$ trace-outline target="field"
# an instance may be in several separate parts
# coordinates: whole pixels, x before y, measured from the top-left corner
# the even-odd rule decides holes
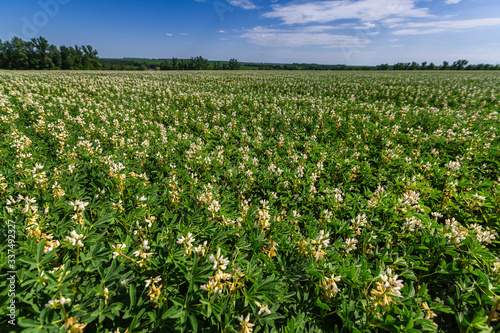
[[[38,332],[490,332],[500,330],[500,266],[498,237],[500,206],[500,74],[488,72],[364,72],[360,73],[258,72],[4,72],[0,72],[0,205],[1,234],[0,331]],[[15,316],[17,327],[8,322]]]

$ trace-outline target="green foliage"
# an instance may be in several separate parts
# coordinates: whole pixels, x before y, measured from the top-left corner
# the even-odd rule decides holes
[[[1,71],[0,76],[0,200],[1,239],[0,264],[2,272],[16,269],[16,316],[22,332],[239,332],[490,332],[500,330],[500,263],[498,252],[500,181],[499,77],[493,73],[447,72],[361,72],[355,73],[249,72],[51,73]],[[10,298],[7,279],[0,281],[0,300],[6,305]],[[6,306],[0,309],[0,327],[9,327]]]
[[[9,69],[64,69],[95,70],[101,68],[98,58],[98,53],[91,45],[70,47],[61,46],[59,50],[56,46],[49,44],[47,40],[42,37],[34,38],[27,42],[17,37],[13,37],[11,41],[7,41],[2,43],[0,39],[0,68]]]

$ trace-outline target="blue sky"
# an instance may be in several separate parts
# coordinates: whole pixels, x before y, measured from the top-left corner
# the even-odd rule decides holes
[[[146,0],[0,0],[0,39],[5,40],[17,35],[25,40],[42,35],[55,45],[93,45],[102,57],[187,58],[200,55],[211,60],[226,60],[233,58],[243,61],[284,63],[296,62],[330,64],[375,65],[385,63],[424,61],[440,64],[445,60],[450,62],[465,58],[471,63],[500,64],[500,4],[499,0],[331,0],[314,1],[298,0],[193,0],[171,1]]]

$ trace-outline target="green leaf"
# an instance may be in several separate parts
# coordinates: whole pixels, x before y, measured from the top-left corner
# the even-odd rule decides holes
[[[316,305],[319,307],[328,311],[331,311],[330,307],[328,307],[328,305],[324,303],[318,298],[317,300],[316,298]]]
[[[130,328],[131,330],[136,328],[139,324],[139,321],[142,317],[145,311],[145,310],[143,307],[137,314],[133,316],[132,323],[131,321]]]
[[[98,219],[92,226],[92,228],[101,228],[99,227],[107,228],[109,224],[113,221],[113,214],[108,214]]]
[[[40,263],[41,260],[44,252],[45,241],[42,239],[38,245],[36,256],[36,262],[39,263]]]
[[[189,314],[188,317],[191,324],[192,328],[194,332],[197,332],[198,328],[198,323],[195,315],[193,314]]]
[[[41,324],[31,319],[23,319],[18,321],[18,325],[21,327],[32,328],[36,327],[40,327],[41,325]]]
[[[164,320],[169,318],[172,319],[178,318],[181,316],[183,309],[182,307],[176,307],[172,306],[162,315],[162,319]]]
[[[47,264],[47,263],[51,261],[51,260],[55,255],[57,253],[58,249],[56,248],[46,254],[40,262],[41,265]]]
[[[136,296],[136,289],[134,285],[132,284],[131,283],[129,292],[131,308],[135,307],[137,299]]]

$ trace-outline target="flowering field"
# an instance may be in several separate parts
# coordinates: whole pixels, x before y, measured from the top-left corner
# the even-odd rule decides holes
[[[500,329],[500,266],[498,237],[500,205],[500,76],[495,73],[284,73],[215,73],[211,72],[169,73],[0,72],[0,178],[1,262],[2,277],[15,270],[15,327],[9,323],[9,280],[0,280],[0,331],[47,332],[321,332],[492,332]]]

